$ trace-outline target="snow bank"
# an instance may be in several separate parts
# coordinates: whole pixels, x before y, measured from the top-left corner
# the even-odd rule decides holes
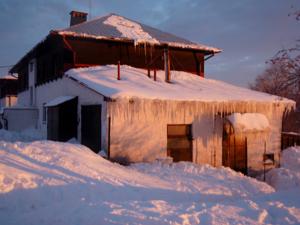
[[[79,224],[91,225],[96,224],[217,224],[256,224],[260,223],[273,224],[295,224],[300,223],[300,213],[299,192],[276,193],[273,188],[264,183],[235,172],[227,168],[216,168],[206,165],[197,165],[190,163],[171,164],[158,162],[151,164],[142,163],[126,167],[107,161],[84,146],[77,144],[46,141],[37,141],[30,143],[0,141],[0,223],[8,225],[15,224],[50,224]],[[3,140],[4,133],[0,133],[0,139]]]
[[[297,188],[300,193],[300,147],[291,147],[283,151],[281,161],[281,168],[279,168],[273,169],[266,174],[266,180],[267,182],[278,190],[284,190]]]
[[[117,186],[129,183],[136,184],[142,177],[142,175],[125,169],[124,172],[121,166],[113,164],[99,156],[94,154],[91,150],[79,144],[63,143],[47,141],[38,141],[30,143],[17,142],[13,143],[0,141],[1,156],[0,185],[0,193],[4,193],[19,189],[36,188],[46,186],[51,186],[66,185],[70,183],[86,183],[91,179],[95,181],[102,180],[108,184],[112,184]],[[152,182],[156,182],[155,186],[159,187],[162,182],[152,178],[150,183],[144,175],[143,180],[139,185],[152,186]],[[129,175],[134,173],[134,178]],[[169,188],[166,184],[163,188]],[[25,169],[30,167],[30,170]]]
[[[227,117],[227,118],[231,123],[233,127],[235,132],[240,133],[238,132],[257,131],[263,131],[269,128],[269,122],[265,115],[258,113],[243,113],[245,114],[238,113],[234,113]]]
[[[115,15],[111,15],[113,16],[108,17],[103,23],[114,27],[121,33],[123,37],[134,40],[135,44],[144,43],[159,44],[159,41],[152,37],[149,33],[145,32],[139,24],[132,21],[128,20],[123,17]]]
[[[186,72],[172,71],[171,74],[171,83],[165,83],[165,71],[157,71],[157,82],[149,78],[146,70],[134,68],[126,65],[121,66],[121,81],[117,80],[117,65],[108,65],[106,66],[101,66],[86,68],[72,69],[66,72],[67,76],[76,80],[94,90],[108,97],[115,98],[135,98],[133,97],[148,99],[182,100],[189,101],[201,101],[206,102],[213,101],[217,102],[236,101],[248,101],[250,105],[250,101],[261,102],[285,102],[293,104],[295,103],[290,100],[267,94],[231,85],[221,81],[206,79]]]
[[[248,197],[263,193],[271,193],[275,190],[269,186],[263,183],[227,168],[216,168],[209,165],[199,165],[187,162],[173,163],[175,164],[155,163],[151,164],[147,163],[141,163],[133,165],[132,168],[147,174],[155,175],[168,182],[172,183],[172,186],[178,191],[198,193],[205,195],[222,196],[223,198],[234,197]]]
[[[15,141],[29,142],[37,140],[45,139],[42,134],[38,130],[33,128],[29,128],[29,129],[24,130],[21,132],[17,132],[9,131],[2,129],[0,129],[0,141],[17,142]]]

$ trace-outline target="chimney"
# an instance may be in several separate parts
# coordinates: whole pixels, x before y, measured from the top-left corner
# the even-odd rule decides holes
[[[87,17],[88,13],[75,11],[71,11],[70,14],[70,26],[76,25],[87,21]]]

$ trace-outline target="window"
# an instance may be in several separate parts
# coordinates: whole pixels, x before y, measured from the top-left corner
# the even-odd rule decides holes
[[[32,61],[29,65],[29,71],[32,72],[33,72],[33,63]]]
[[[34,87],[30,86],[30,106],[33,106],[33,88]]]
[[[46,105],[45,107],[46,103],[43,103],[43,109],[42,122],[45,124],[47,121],[47,109]]]
[[[8,106],[11,107],[11,96],[8,96]]]

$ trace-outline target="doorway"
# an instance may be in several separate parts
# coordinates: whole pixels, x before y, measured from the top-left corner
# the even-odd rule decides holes
[[[86,146],[88,147],[96,153],[100,152],[101,148],[101,109],[102,109],[101,105],[82,105],[81,108],[81,143]]]
[[[59,141],[65,142],[72,138],[77,138],[77,110],[78,98],[76,97],[72,99],[61,103],[56,105],[48,106],[47,107],[47,138],[48,140]]]

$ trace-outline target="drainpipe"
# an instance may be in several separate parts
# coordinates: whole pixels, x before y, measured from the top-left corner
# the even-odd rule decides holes
[[[109,115],[108,120],[108,138],[107,145],[108,143],[107,150],[107,158],[109,161],[110,157],[110,138],[111,134],[110,136],[111,130],[111,118]]]

